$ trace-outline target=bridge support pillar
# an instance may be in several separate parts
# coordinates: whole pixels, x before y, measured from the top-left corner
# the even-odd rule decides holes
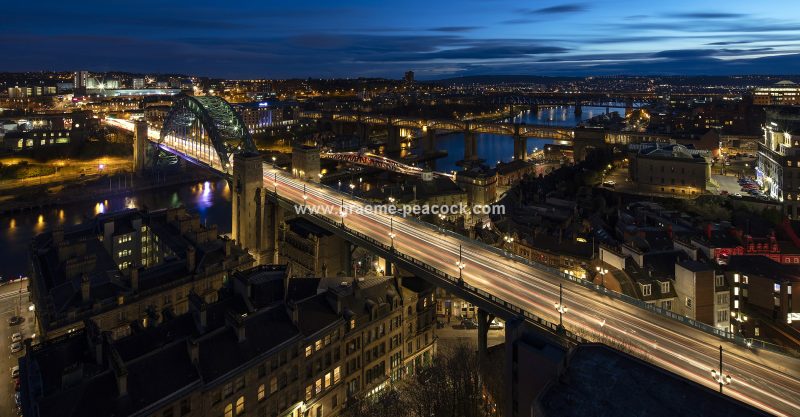
[[[133,154],[133,168],[135,173],[140,174],[142,173],[147,165],[148,132],[148,126],[146,121],[142,120],[135,121],[134,129]]]
[[[267,202],[265,210],[265,239],[266,247],[263,258],[259,264],[266,263],[279,264],[279,250],[280,228],[284,218],[284,210],[276,203],[271,203]]]
[[[387,138],[386,153],[393,156],[395,155],[399,155],[401,148],[400,143],[401,141],[400,128],[396,126],[389,125],[387,127]]]
[[[470,131],[466,131],[468,132],[464,132],[464,160],[473,160],[478,159],[477,150],[477,137],[475,133]]]
[[[435,147],[436,133],[435,129],[427,128],[424,133],[423,140],[423,153],[428,155],[436,151]]]
[[[574,114],[577,115],[581,115],[582,113],[582,105],[580,101],[576,101],[575,103]]]
[[[266,248],[264,243],[266,235],[265,226],[268,222],[265,210],[265,193],[263,189],[263,167],[261,157],[256,153],[242,153],[234,155],[232,184],[233,192],[232,217],[232,237],[240,246],[250,252],[259,264],[268,257],[263,253]]]
[[[479,307],[477,316],[478,326],[478,355],[479,361],[483,362],[487,359],[488,345],[488,335],[489,325],[494,318],[494,316],[488,313],[483,309]]]
[[[521,414],[514,411],[514,405],[519,395],[519,375],[515,359],[520,356],[515,353],[517,341],[522,338],[524,330],[524,321],[520,318],[516,318],[511,320],[506,320],[505,327],[505,342],[504,340],[505,358],[504,368],[505,392],[506,398],[504,398],[505,403],[504,412],[504,417],[515,417]]]
[[[345,275],[348,277],[354,277],[353,254],[356,248],[356,246],[349,242],[345,240],[344,254],[345,260],[344,258]]]
[[[527,138],[517,135],[513,136],[514,146],[514,160],[525,160],[527,155]]]
[[[370,125],[366,123],[358,123],[356,127],[357,131],[356,134],[359,139],[359,145],[362,146],[367,145],[369,142],[370,131],[371,129]]]

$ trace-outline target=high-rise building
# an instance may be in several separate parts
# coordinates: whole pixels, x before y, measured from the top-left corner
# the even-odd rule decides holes
[[[133,78],[132,83],[132,88],[135,89],[143,89],[145,85],[145,81],[144,78]]]
[[[85,94],[88,86],[90,75],[89,71],[76,71],[74,77],[74,91],[76,95],[81,95]]]
[[[412,71],[406,71],[404,75],[404,78],[405,82],[409,83],[409,84],[414,82],[414,72]]]

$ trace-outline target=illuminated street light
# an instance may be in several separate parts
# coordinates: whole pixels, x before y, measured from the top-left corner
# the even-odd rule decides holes
[[[723,391],[723,387],[732,383],[732,377],[728,374],[724,374],[723,369],[723,348],[721,344],[719,347],[719,372],[715,369],[711,370],[712,379],[719,383],[719,390],[721,394]]]
[[[355,184],[351,183],[350,182],[349,186],[351,190],[351,195],[354,195]]]
[[[463,245],[459,244],[459,257],[457,262],[456,263],[457,268],[458,266],[459,272],[459,281],[463,283],[463,269],[464,269],[466,265],[463,261],[462,250],[462,246]]]
[[[304,205],[306,205],[307,204],[308,196],[306,192],[306,186],[304,183],[303,188],[303,195]]]
[[[558,324],[559,331],[564,331],[563,322],[563,315],[567,313],[568,309],[563,303],[563,285],[559,283],[559,301],[555,304],[555,308],[559,313],[559,326]]]
[[[607,274],[608,273],[608,269],[603,268],[597,265],[596,270],[601,276],[601,283],[604,288],[605,288],[605,283],[604,278],[606,273]]]
[[[396,235],[393,231],[393,217],[390,217],[390,229],[389,236],[391,240],[391,248],[394,249],[394,240],[396,236]]]

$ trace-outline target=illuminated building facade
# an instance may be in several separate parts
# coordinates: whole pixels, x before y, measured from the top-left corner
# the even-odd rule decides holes
[[[800,109],[791,107],[766,109],[766,122],[763,128],[764,136],[758,147],[758,156],[756,170],[756,179],[765,193],[783,203],[784,214],[790,218],[796,219],[798,215],[798,206],[800,206]]]
[[[753,103],[756,105],[768,106],[775,105],[796,105],[800,104],[800,85],[790,81],[784,80],[767,87],[759,87],[754,90],[753,95]]]

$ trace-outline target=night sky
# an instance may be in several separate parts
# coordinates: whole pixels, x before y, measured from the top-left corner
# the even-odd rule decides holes
[[[0,71],[87,69],[93,71],[179,72],[199,75],[238,78],[335,77],[373,76],[399,78],[405,70],[413,69],[421,80],[454,76],[496,74],[557,75],[634,74],[797,74],[800,62],[800,0],[696,0],[591,2],[479,0],[321,1],[187,1],[183,0],[137,1],[60,1],[4,1],[0,32],[3,58]]]

